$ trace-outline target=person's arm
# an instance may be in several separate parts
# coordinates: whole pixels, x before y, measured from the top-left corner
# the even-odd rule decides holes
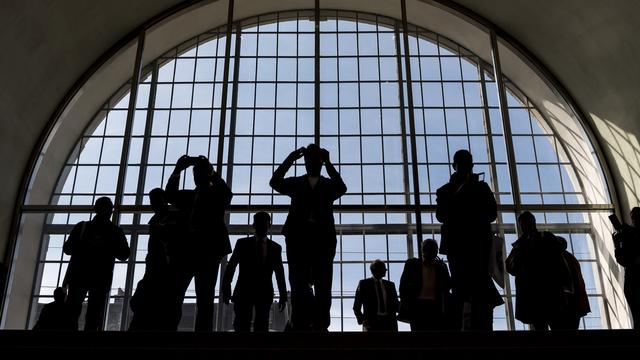
[[[440,262],[441,269],[442,273],[441,282],[442,280],[441,288],[442,288],[444,292],[448,293],[451,289],[452,287],[450,274],[447,266],[444,262]]]
[[[222,294],[222,299],[224,303],[228,304],[231,298],[231,284],[238,262],[239,255],[240,241],[238,241],[235,246],[232,255],[228,261],[225,270],[221,286]]]
[[[233,194],[230,188],[224,179],[215,171],[213,171],[212,182],[214,191],[221,200],[225,207],[228,207],[232,200]]]
[[[86,225],[84,221],[82,221],[74,226],[69,236],[63,245],[63,252],[67,255],[72,255],[75,245],[82,235],[83,230]]]
[[[505,270],[510,274],[514,276],[518,276],[520,271],[519,261],[521,249],[519,243],[515,243],[512,249],[507,257],[505,261]]]
[[[296,160],[300,159],[303,155],[304,148],[300,148],[293,151],[287,157],[283,162],[276,170],[270,180],[269,185],[276,191],[282,194],[286,195],[290,195],[291,191],[290,181],[287,181],[284,177]]]
[[[321,154],[327,173],[332,181],[333,191],[333,200],[336,200],[345,194],[347,190],[347,187],[339,173],[335,168],[331,161],[329,151],[325,149],[321,149]]]
[[[363,282],[363,280],[361,280],[358,285],[357,289],[356,290],[354,301],[353,310],[357,320],[358,324],[362,325],[364,320],[364,316],[362,312],[362,296],[361,289]]]
[[[130,255],[130,248],[127,241],[126,237],[122,229],[116,226],[116,239],[115,253],[114,255],[118,260],[123,261],[127,260]]]
[[[169,179],[165,188],[165,195],[168,202],[175,205],[178,200],[179,188],[181,173],[183,171],[189,167],[189,156],[185,155],[179,158],[173,171]]]
[[[391,300],[389,309],[391,313],[395,315],[398,312],[399,308],[399,302],[395,284],[394,282],[389,281],[389,288],[391,289],[390,293],[386,294],[388,295],[388,300]]]
[[[274,271],[279,292],[279,307],[280,311],[284,310],[285,305],[288,299],[285,277],[281,253],[282,251],[282,247],[276,244]]]
[[[487,183],[484,183],[485,190],[486,204],[486,209],[487,221],[491,223],[496,220],[497,216],[497,204],[494,193],[491,190],[491,189]]]
[[[449,219],[451,197],[446,190],[446,188],[439,188],[436,193],[436,219],[441,223],[446,223]]]

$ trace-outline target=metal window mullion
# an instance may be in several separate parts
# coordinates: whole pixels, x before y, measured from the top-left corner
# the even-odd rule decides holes
[[[253,102],[252,121],[251,144],[249,164],[249,204],[251,204],[252,196],[252,190],[251,183],[252,185],[253,176],[254,162],[253,162],[255,147],[255,127],[257,107],[257,89],[258,85],[259,63],[259,56],[256,60],[256,70],[254,74],[254,82]],[[255,48],[256,54],[258,54],[260,41],[262,33],[257,33],[256,38],[256,43]],[[276,99],[274,90],[274,107]],[[277,38],[276,40],[276,53],[277,51]],[[277,71],[277,60],[276,62],[276,73]],[[274,84],[274,88],[278,86]]]
[[[407,97],[409,116],[411,147],[414,193],[414,200],[416,220],[417,245],[419,250],[422,240],[422,221],[420,207],[420,195],[419,178],[417,162],[417,153],[414,108],[410,58],[409,39],[406,6],[406,0],[401,0],[402,21],[405,56],[405,68],[407,83]]]
[[[314,138],[315,144],[320,145],[320,7],[319,0],[314,0],[314,21],[315,25],[314,30],[315,53],[314,54],[314,97]],[[297,113],[296,115],[296,121],[297,119]]]
[[[441,60],[443,56],[440,53],[440,36],[436,34],[436,44],[438,52],[438,59],[440,78],[440,86],[441,90],[442,100],[443,117],[445,125],[445,138],[447,146],[447,157],[451,162],[452,156],[450,149],[449,142],[450,137],[452,136],[449,132],[449,128],[447,118],[447,114],[446,112],[447,108],[445,102],[445,93],[442,66],[442,62]]]
[[[409,171],[408,156],[406,140],[407,136],[406,129],[405,104],[404,97],[404,79],[402,75],[402,59],[400,39],[400,35],[397,20],[394,25],[394,33],[396,53],[396,57],[398,84],[398,91],[400,110],[399,109],[400,118],[401,140],[403,163],[403,172],[404,186],[405,204],[410,206],[410,194]],[[408,226],[407,233],[407,255],[409,258],[414,257],[413,250],[413,232],[411,226],[412,221],[410,212],[405,214]]]
[[[242,27],[239,21],[236,24],[236,39],[234,53],[234,69],[232,91],[229,136],[229,145],[227,157],[227,170],[226,179],[227,183],[231,188],[233,179],[233,168],[232,164],[233,160],[235,144],[236,121],[237,115],[237,103],[238,91],[237,82],[239,75],[240,68],[241,34]],[[220,283],[221,284],[227,264],[227,256],[225,256],[221,259],[220,270],[218,274]],[[224,308],[219,305],[217,313],[216,325],[219,330],[222,326]],[[224,217],[225,219],[225,225],[229,227],[230,221],[230,215],[227,210]]]
[[[484,118],[483,125],[484,123],[487,139],[487,144],[490,158],[489,159],[492,182],[494,192],[498,192],[498,185],[496,164],[495,155],[495,150],[493,144],[493,137],[490,120],[490,117],[485,78],[483,66],[478,62],[478,67],[480,75],[481,94],[483,105]],[[505,303],[506,311],[505,315],[507,321],[508,329],[512,330],[516,330],[514,311],[512,300],[511,282],[510,281],[509,274],[505,272],[505,284],[504,291],[506,300]],[[506,236],[504,229],[502,212],[499,210],[496,222],[501,237],[506,240]],[[503,244],[503,253],[507,255],[506,241]],[[497,200],[498,204],[502,203],[498,195]]]
[[[138,89],[142,68],[142,57],[144,49],[145,39],[145,33],[143,30],[138,37],[137,51],[133,70],[127,116],[119,172],[115,200],[114,223],[120,226],[120,216],[121,212],[120,207],[123,201],[123,194],[132,134],[133,123],[136,107]],[[130,257],[127,264],[127,272],[126,276],[125,289],[131,290],[133,267]],[[129,302],[126,295],[123,300],[123,308],[120,326],[123,328],[125,324],[121,321],[126,317],[126,308]],[[102,329],[106,325],[105,321],[109,302],[107,298],[104,309],[105,315],[103,320]],[[135,237],[132,233],[130,236],[131,240],[130,246],[135,249],[136,247],[136,241]],[[110,298],[110,293],[106,296]]]
[[[192,86],[191,95],[189,113],[187,132],[186,154],[190,153],[189,152],[189,148],[191,136],[191,132],[192,118],[194,106],[195,85],[197,65],[197,61],[199,49],[200,42],[198,36],[196,39],[194,64],[192,77],[191,88]],[[212,91],[212,98],[213,96],[213,89]],[[215,85],[212,86],[215,88]]]
[[[510,175],[511,187],[516,217],[519,213],[522,205],[520,195],[518,177],[514,151],[514,147],[511,130],[509,111],[506,98],[506,91],[501,66],[497,36],[494,30],[490,30],[490,34],[494,74],[494,78],[498,92],[498,99],[501,115],[503,127],[503,132]]]
[[[141,161],[138,174],[138,181],[135,205],[143,205],[144,188],[148,163],[148,156],[150,144],[151,132],[153,117],[153,112],[155,104],[155,96],[158,85],[153,81],[157,80],[158,72],[158,64],[154,62],[152,73],[147,112],[141,157]],[[131,241],[130,249],[134,249],[127,261],[127,271],[125,283],[125,293],[123,301],[123,307],[121,317],[121,330],[126,330],[125,326],[128,322],[130,308],[126,306],[132,294],[133,279],[135,275],[135,268],[138,246],[138,241],[139,231],[135,231],[130,233]],[[141,217],[140,212],[134,212],[133,225],[139,225]]]
[[[226,121],[227,101],[228,95],[229,75],[229,71],[231,55],[231,48],[233,24],[234,4],[234,0],[228,0],[228,6],[225,45],[224,65],[223,74],[223,80],[221,101],[218,148],[216,166],[216,171],[221,174],[224,154],[224,144]],[[234,63],[234,68],[239,65]]]

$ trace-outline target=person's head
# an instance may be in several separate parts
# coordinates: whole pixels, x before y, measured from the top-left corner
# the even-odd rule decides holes
[[[528,211],[524,211],[519,215],[518,219],[518,223],[522,232],[522,233],[527,234],[537,231],[536,221],[535,217],[532,213]]]
[[[253,219],[253,226],[257,235],[261,236],[265,236],[268,232],[271,226],[271,218],[269,214],[261,211],[254,214]]]
[[[214,170],[212,165],[206,157],[201,155],[194,159],[193,170],[194,180],[196,187],[202,187],[209,186],[211,182],[212,175]]]
[[[165,197],[165,193],[163,189],[159,188],[153,188],[149,193],[150,204],[155,214],[156,213],[166,211],[168,207],[167,201]]]
[[[95,217],[105,219],[109,219],[112,214],[114,206],[112,200],[108,197],[100,197],[95,201],[94,207]]]
[[[433,239],[427,239],[422,242],[421,249],[423,260],[432,260],[436,258],[438,254],[438,243]]]
[[[385,263],[381,260],[379,259],[375,259],[370,265],[370,271],[374,278],[379,279],[383,278],[386,274],[387,270]]]
[[[630,214],[632,222],[632,225],[637,228],[640,227],[640,207],[635,207],[631,210]]]
[[[54,291],[53,295],[55,303],[62,303],[65,301],[67,293],[65,289],[62,287],[57,287]]]
[[[556,240],[557,240],[562,250],[567,250],[568,244],[567,240],[563,237],[561,236],[556,236]]]
[[[323,162],[321,153],[321,149],[318,145],[314,144],[310,144],[305,148],[304,155],[305,167],[308,175],[313,176],[319,176],[321,171]]]
[[[458,173],[463,174],[467,174],[471,173],[474,165],[472,155],[468,150],[463,149],[459,150],[454,154],[452,168]]]

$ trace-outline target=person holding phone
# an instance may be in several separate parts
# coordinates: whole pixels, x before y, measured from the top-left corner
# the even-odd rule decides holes
[[[624,267],[625,271],[624,286],[624,293],[632,316],[634,329],[640,328],[640,207],[634,207],[630,213],[632,225],[623,224],[614,216],[609,216],[616,231],[613,235],[615,250],[615,257],[617,262]]]

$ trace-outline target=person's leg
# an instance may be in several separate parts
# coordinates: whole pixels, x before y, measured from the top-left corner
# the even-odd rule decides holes
[[[249,303],[234,303],[234,311],[235,317],[233,323],[233,325],[235,332],[249,332],[253,310],[253,304]]]
[[[287,241],[287,257],[289,269],[289,280],[291,292],[291,329],[295,331],[309,331],[311,326],[312,310],[311,305],[313,302],[313,294],[311,286],[311,271],[310,260],[303,255],[295,251],[290,245],[292,241]]]
[[[174,275],[175,279],[173,293],[173,328],[177,330],[181,320],[182,314],[182,309],[186,292],[194,276],[193,270],[189,269],[185,267],[176,268]]]
[[[78,331],[78,323],[82,310],[82,305],[86,296],[88,290],[87,287],[75,284],[69,286],[66,302],[70,316],[71,320],[70,321],[74,324],[73,329]]]
[[[88,293],[87,308],[85,320],[85,331],[102,331],[104,326],[105,308],[109,294],[110,286],[99,285],[90,288]]]
[[[470,330],[477,331],[493,331],[493,308],[491,305],[481,302],[471,303],[470,326]]]
[[[209,332],[213,331],[214,299],[215,289],[220,262],[221,258],[215,258],[208,261],[197,264],[198,268],[195,274],[195,286],[197,311],[195,325],[195,330],[200,331]]]
[[[271,311],[272,303],[259,303],[254,306],[255,311],[254,324],[253,328],[254,332],[268,332],[269,328],[269,320]]]
[[[325,256],[314,260],[312,266],[312,279],[314,287],[314,293],[315,297],[313,319],[313,329],[316,331],[327,331],[330,324],[331,318],[330,312],[332,300],[332,296],[331,292],[332,288],[333,270],[333,257]]]

